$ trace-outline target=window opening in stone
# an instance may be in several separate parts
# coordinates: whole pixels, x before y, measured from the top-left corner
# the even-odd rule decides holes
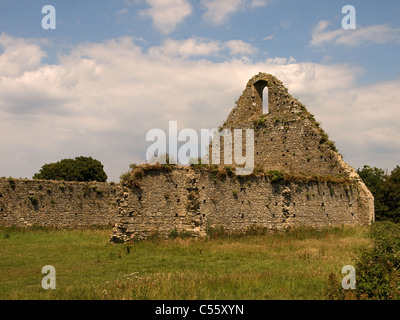
[[[266,87],[268,86],[264,87],[262,95],[262,102],[263,110],[263,114],[267,114],[269,113],[268,102],[268,87]]]
[[[261,104],[262,112],[263,114],[267,114],[269,113],[268,102],[268,82],[264,80],[258,80],[254,85],[255,88],[261,100]]]

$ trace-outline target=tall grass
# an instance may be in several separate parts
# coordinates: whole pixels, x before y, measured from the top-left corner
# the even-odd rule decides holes
[[[324,299],[329,273],[340,273],[342,267],[353,262],[355,252],[369,245],[368,227],[339,227],[319,231],[305,228],[295,229],[285,233],[254,233],[238,236],[211,237],[204,239],[183,238],[178,237],[164,240],[154,238],[150,241],[143,241],[130,245],[108,243],[108,239],[111,229],[68,230],[0,228],[0,299],[207,299]],[[53,265],[56,270],[56,289],[44,290],[40,284],[45,275],[40,272],[44,265]]]

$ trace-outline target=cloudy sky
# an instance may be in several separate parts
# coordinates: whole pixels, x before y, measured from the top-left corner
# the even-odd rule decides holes
[[[271,73],[281,79],[292,95],[306,105],[334,141],[347,162],[357,169],[365,164],[389,170],[400,164],[400,1],[352,1],[356,14],[356,29],[344,29],[341,24],[347,13],[341,13],[348,1],[248,0],[69,0],[0,0],[0,176],[31,177],[43,164],[78,156],[91,156],[103,162],[109,181],[119,181],[120,174],[128,169],[129,164],[145,162],[146,149],[152,142],[146,142],[146,133],[153,128],[168,129],[168,121],[178,120],[178,129],[192,128],[199,132],[201,128],[216,128],[224,121],[250,78],[259,72]],[[56,29],[42,29],[42,19],[47,15],[41,9],[50,3],[56,9]]]

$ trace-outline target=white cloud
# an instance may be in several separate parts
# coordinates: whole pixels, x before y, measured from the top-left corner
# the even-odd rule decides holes
[[[210,22],[215,25],[219,25],[227,22],[230,16],[239,11],[244,11],[248,8],[254,9],[264,7],[268,5],[269,1],[265,0],[201,0],[204,7],[205,7],[206,11],[203,16],[205,20]]]
[[[149,53],[153,56],[176,56],[184,58],[188,58],[194,56],[213,56],[218,55],[221,49],[221,45],[220,41],[210,40],[203,38],[195,38],[197,37],[183,40],[179,40],[167,39],[162,46],[150,48]]]
[[[44,40],[20,39],[11,37],[4,33],[0,34],[0,48],[4,49],[3,53],[0,57],[0,76],[17,76],[26,71],[32,70],[36,68],[40,65],[42,59],[46,56],[45,52],[41,49],[40,44],[47,42]]]
[[[203,17],[208,21],[216,25],[222,24],[222,23],[226,22],[229,16],[230,15],[241,9],[243,10],[245,5],[245,0],[202,0],[202,2],[207,11],[206,12]]]
[[[271,64],[271,65],[275,64],[276,65],[281,65],[292,64],[297,61],[292,57],[288,58],[284,57],[277,57],[273,58],[268,58],[266,61],[267,64]]]
[[[248,43],[245,42],[241,40],[230,40],[225,43],[225,45],[229,48],[231,55],[250,55],[254,54],[257,50],[257,48]]]
[[[400,28],[393,28],[386,24],[380,25],[366,26],[368,27],[357,26],[357,29],[352,29],[346,30],[342,28],[330,31],[326,30],[330,22],[321,19],[312,31],[312,39],[310,45],[319,46],[325,43],[341,44],[351,46],[356,46],[365,43],[371,43],[380,44],[391,43],[400,44]]]
[[[145,0],[150,6],[150,8],[142,12],[143,15],[146,15],[152,18],[154,27],[160,32],[164,34],[168,34],[175,30],[178,24],[182,22],[192,11],[192,7],[188,0]]]
[[[224,42],[203,38],[195,37],[181,40],[166,39],[163,44],[163,45],[150,48],[148,54],[154,58],[164,59],[168,57],[179,57],[184,59],[192,57],[209,56],[214,56],[225,57],[224,50],[227,49],[229,53],[228,56],[244,56],[251,55],[257,52],[257,48],[241,40],[231,40]]]
[[[322,124],[350,164],[357,167],[366,164],[382,167],[394,166],[400,156],[399,127],[396,121],[400,116],[398,105],[400,80],[360,87],[355,84],[356,75],[363,70],[346,65],[325,65],[297,62],[292,58],[276,58],[254,63],[246,63],[236,58],[228,58],[219,63],[204,59],[181,59],[185,56],[217,54],[228,48],[226,43],[202,39],[188,39],[184,41],[168,40],[162,46],[145,52],[129,36],[100,43],[84,43],[73,47],[70,53],[61,57],[56,65],[48,65],[38,62],[45,52],[40,46],[31,52],[34,63],[15,72],[3,72],[0,78],[0,147],[3,151],[1,160],[2,176],[31,177],[43,164],[81,155],[91,156],[103,162],[110,180],[118,180],[119,175],[128,168],[128,164],[144,162],[146,148],[150,145],[145,140],[147,131],[154,128],[161,128],[167,131],[169,120],[177,120],[179,129],[192,128],[196,130],[218,127],[226,118],[243,90],[249,78],[261,71],[273,74],[283,81],[291,94],[305,104]],[[9,50],[18,42],[20,53],[32,47],[32,43],[2,35],[4,50],[0,59],[12,59],[8,56]]]

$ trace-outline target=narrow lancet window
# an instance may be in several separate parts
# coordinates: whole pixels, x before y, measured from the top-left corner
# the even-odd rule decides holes
[[[267,114],[269,113],[268,104],[268,88],[266,85],[263,90],[262,96],[262,100],[263,114]]]

